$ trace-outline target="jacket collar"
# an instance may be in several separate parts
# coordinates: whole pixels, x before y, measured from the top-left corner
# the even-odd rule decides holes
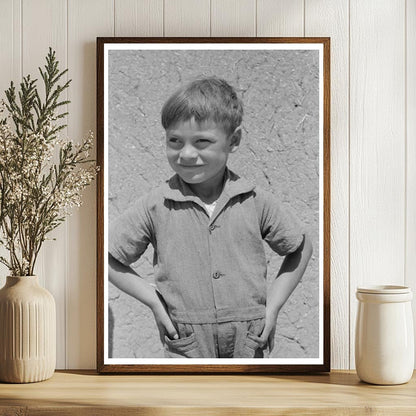
[[[180,202],[191,201],[196,202],[201,206],[202,202],[199,197],[194,194],[187,183],[186,183],[176,174],[165,183],[163,193],[164,198],[167,199]],[[232,198],[238,195],[247,193],[252,191],[255,186],[246,180],[240,177],[226,167],[225,176],[225,181],[224,188],[219,198],[223,202],[227,202]]]

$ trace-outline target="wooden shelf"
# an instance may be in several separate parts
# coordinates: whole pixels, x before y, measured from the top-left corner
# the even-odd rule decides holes
[[[133,414],[142,416],[169,415],[179,416],[194,415],[265,415],[361,415],[365,414],[386,415],[416,415],[416,374],[408,384],[396,386],[380,386],[368,385],[360,382],[354,372],[335,372],[319,375],[261,375],[233,376],[207,375],[203,376],[153,375],[98,375],[92,371],[58,371],[51,379],[44,382],[31,384],[0,384],[0,415],[114,415],[121,416]]]

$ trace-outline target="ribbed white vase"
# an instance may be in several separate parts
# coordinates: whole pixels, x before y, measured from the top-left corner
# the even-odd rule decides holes
[[[48,379],[53,375],[56,364],[56,312],[54,298],[48,291],[40,286],[36,276],[24,276],[20,277],[8,276],[5,285],[0,291],[0,381],[12,383],[25,383],[36,382]]]

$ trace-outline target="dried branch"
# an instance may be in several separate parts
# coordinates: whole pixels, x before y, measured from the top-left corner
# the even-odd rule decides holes
[[[79,144],[59,139],[59,132],[67,125],[56,123],[65,118],[68,113],[60,110],[70,101],[60,99],[61,95],[70,85],[71,80],[59,84],[68,70],[60,71],[54,52],[50,47],[44,68],[39,70],[44,86],[44,96],[40,97],[37,87],[37,80],[27,76],[23,78],[18,92],[12,82],[6,93],[7,102],[0,105],[0,242],[9,252],[10,258],[0,257],[0,262],[8,267],[12,275],[32,275],[39,251],[50,232],[60,225],[70,213],[72,207],[81,205],[81,193],[94,179],[97,170],[95,162],[88,156],[93,144],[92,133]],[[59,161],[53,162],[59,155]]]

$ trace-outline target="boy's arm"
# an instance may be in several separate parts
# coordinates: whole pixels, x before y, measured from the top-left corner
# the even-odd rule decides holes
[[[148,283],[129,267],[122,264],[109,254],[108,270],[110,282],[114,284],[118,288],[127,294],[140,301],[151,309],[155,317],[156,323],[159,329],[160,334],[166,334],[170,339],[178,339],[178,334],[168,314],[166,309],[155,288]]]
[[[267,296],[266,313],[266,318],[265,327],[261,336],[264,344],[269,343],[269,351],[272,351],[274,344],[274,338],[278,313],[296,287],[304,273],[309,260],[312,254],[312,244],[309,237],[305,234],[302,243],[296,251],[286,256],[278,273],[276,278],[273,282],[268,290]]]

